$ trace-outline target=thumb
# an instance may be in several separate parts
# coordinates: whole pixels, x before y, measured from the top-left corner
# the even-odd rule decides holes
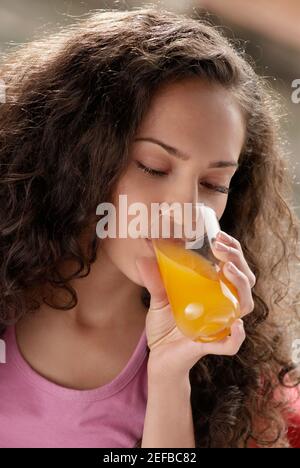
[[[163,282],[156,259],[147,257],[141,257],[136,260],[136,265],[139,273],[144,285],[148,290],[151,296],[150,307],[152,310],[156,309],[160,309],[164,307],[169,304],[168,298],[165,290]]]

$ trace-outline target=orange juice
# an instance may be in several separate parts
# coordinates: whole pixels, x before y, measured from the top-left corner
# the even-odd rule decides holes
[[[168,298],[178,327],[182,333],[195,341],[208,342],[221,340],[229,335],[232,323],[239,317],[240,313],[237,290],[227,279],[221,270],[204,257],[192,250],[185,249],[183,245],[169,240],[153,239],[153,244],[159,267],[163,280]]]

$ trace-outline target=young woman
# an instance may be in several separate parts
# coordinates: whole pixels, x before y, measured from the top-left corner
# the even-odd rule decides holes
[[[291,208],[290,177],[281,147],[274,101],[266,85],[244,58],[215,28],[203,22],[152,8],[121,12],[113,11],[97,12],[51,36],[27,44],[9,54],[2,64],[1,77],[6,86],[6,102],[0,106],[0,314],[2,339],[6,346],[6,362],[0,365],[0,446],[7,447],[208,447],[288,446],[292,443],[290,410],[296,406],[285,386],[297,387],[289,358],[291,351],[285,331],[286,317],[295,322],[297,295],[294,283],[298,254],[299,223]],[[151,248],[145,239],[109,238],[102,240],[96,234],[98,203],[110,201],[118,205],[119,194],[126,194],[129,202],[195,202],[195,186],[198,200],[215,209],[223,232],[213,248],[226,276],[237,287],[242,315],[232,326],[231,335],[220,342],[201,344],[184,337],[177,329]]]

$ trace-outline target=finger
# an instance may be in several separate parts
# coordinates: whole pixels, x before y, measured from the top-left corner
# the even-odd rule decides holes
[[[224,339],[220,341],[215,343],[214,349],[214,353],[216,354],[232,356],[238,353],[239,350],[246,337],[243,320],[237,319],[231,327],[231,335]]]
[[[216,257],[224,263],[230,261],[236,265],[247,277],[251,288],[255,286],[256,280],[255,275],[254,275],[245,259],[243,254],[241,250],[233,246],[227,245],[217,240],[213,244],[213,252]]]
[[[219,231],[216,237],[217,237],[217,241],[219,241],[234,248],[239,251],[242,255],[244,257],[243,251],[240,243],[239,240],[230,235],[224,231]],[[245,272],[249,279],[251,288],[256,284],[256,278],[254,274],[247,263],[246,261],[246,270]]]
[[[225,243],[225,244],[235,248],[241,252],[242,253],[243,253],[241,245],[239,241],[224,231],[219,231],[216,237],[218,242],[219,241]]]
[[[239,350],[246,337],[243,321],[241,319],[237,319],[233,324],[231,328],[231,335],[222,340],[214,342],[207,343],[203,343],[191,341],[188,345],[195,361],[206,355],[212,354],[217,355],[223,355],[232,356],[238,353]]]
[[[156,309],[160,309],[164,307],[169,304],[167,296],[162,279],[160,273],[158,265],[155,258],[141,257],[136,260],[136,266],[141,278],[144,285],[148,290],[151,296],[150,307],[152,310]]]
[[[245,274],[238,269],[235,265],[229,262],[224,264],[223,268],[223,272],[225,276],[236,288],[238,293],[238,297],[240,308],[241,317],[246,315],[253,311],[255,306],[250,286],[249,281]]]

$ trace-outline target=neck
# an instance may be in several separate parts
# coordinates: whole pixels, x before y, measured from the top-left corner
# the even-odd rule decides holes
[[[124,326],[132,324],[138,319],[145,320],[146,309],[141,300],[142,287],[134,283],[123,274],[111,261],[104,250],[100,250],[97,256],[97,260],[91,265],[91,270],[87,277],[74,279],[68,282],[76,292],[78,300],[77,304],[71,309],[62,311],[42,304],[41,309],[43,313],[52,314],[64,315],[64,318],[76,326],[88,328],[107,328]],[[54,297],[54,304],[67,304],[70,300],[70,294],[63,290],[53,289],[50,298]],[[71,274],[74,269],[72,271],[70,263],[65,263],[63,269],[63,274]],[[47,295],[47,302],[50,302]]]

